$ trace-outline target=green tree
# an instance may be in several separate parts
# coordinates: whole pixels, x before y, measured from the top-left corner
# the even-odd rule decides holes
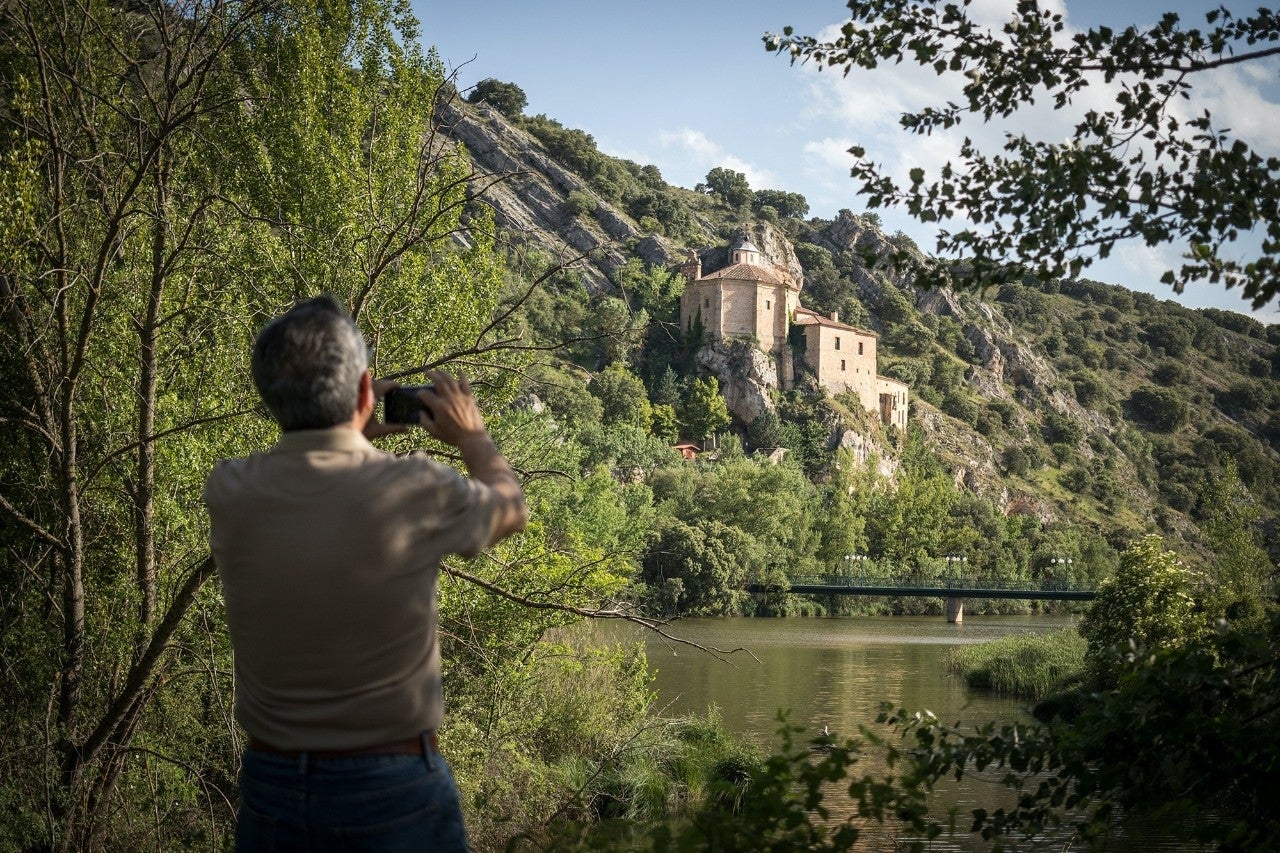
[[[764,409],[747,427],[747,438],[752,448],[757,449],[771,449],[779,446],[782,437],[781,424],[776,412],[771,409]]]
[[[739,530],[715,520],[702,520],[689,523],[674,519],[662,529],[646,550],[642,563],[642,578],[650,588],[655,599],[670,613],[684,615],[739,615],[747,597],[743,589],[747,576],[747,560],[754,550],[748,536]]]
[[[1104,683],[1114,684],[1122,667],[1122,657],[1130,648],[1130,641],[1143,650],[1178,648],[1203,636],[1205,628],[1193,597],[1194,579],[1174,553],[1164,550],[1160,536],[1147,536],[1123,552],[1116,574],[1099,586],[1096,598],[1080,625],[1080,632],[1087,642],[1086,662],[1092,673]]]
[[[704,379],[696,379],[691,382],[678,410],[682,426],[690,438],[700,442],[704,441],[718,430],[730,423],[731,419],[725,402],[719,392],[718,380],[713,375]]]
[[[634,307],[646,309],[651,316],[662,321],[673,321],[678,313],[679,300],[684,288],[685,280],[680,274],[659,266],[645,264],[633,257],[614,273],[614,282]]]
[[[424,135],[445,75],[416,44],[412,19],[390,4],[368,2],[318,9],[306,3],[89,4],[80,7],[26,0],[0,8],[0,135],[0,184],[8,199],[0,216],[1,368],[9,385],[0,424],[3,462],[0,647],[9,688],[0,756],[1,847],[87,849],[134,844],[216,846],[227,833],[239,736],[226,715],[231,663],[205,540],[200,488],[215,459],[267,447],[275,430],[255,409],[245,361],[255,328],[298,296],[328,290],[346,302],[381,352],[406,368],[474,348],[496,297],[500,265],[481,226],[471,250],[447,250],[467,200],[468,160]]]
[[[755,191],[752,203],[753,208],[758,211],[765,206],[772,207],[780,216],[790,218],[802,218],[809,213],[809,205],[803,194],[778,190],[763,189]]]
[[[651,407],[642,381],[622,365],[614,363],[592,378],[587,389],[601,401],[603,421],[604,425],[625,424],[648,430],[651,418]]]
[[[1106,257],[1117,243],[1135,238],[1152,247],[1168,244],[1185,249],[1184,262],[1161,277],[1177,291],[1199,279],[1237,288],[1260,309],[1280,290],[1280,165],[1216,123],[1207,109],[1185,119],[1174,107],[1204,73],[1225,66],[1262,60],[1275,52],[1280,35],[1272,9],[1238,17],[1220,6],[1204,14],[1204,27],[1185,26],[1179,13],[1169,11],[1147,28],[1099,26],[1067,38],[1065,15],[1032,0],[1024,0],[1002,27],[990,28],[973,19],[968,3],[898,0],[851,0],[850,19],[831,42],[795,34],[791,28],[764,37],[766,49],[843,73],[907,60],[963,83],[963,97],[903,114],[900,124],[909,133],[926,134],[974,119],[985,122],[1008,118],[1032,102],[1064,109],[1092,85],[1115,87],[1114,108],[1088,110],[1078,121],[1072,139],[1039,140],[1024,133],[1007,134],[1002,153],[987,153],[966,138],[958,159],[930,178],[921,167],[909,170],[909,184],[900,184],[855,145],[853,174],[870,207],[901,206],[922,222],[944,222],[957,217],[975,224],[939,234],[939,250],[965,257],[964,265],[923,271],[927,278],[978,285],[1019,280],[1027,269],[1043,278],[1074,277],[1097,256]],[[1242,234],[1263,234],[1260,250],[1231,246]]]
[[[727,205],[734,208],[744,207],[752,201],[753,195],[746,177],[743,173],[722,167],[715,167],[708,172],[705,184],[699,185],[706,193],[718,197]]]
[[[626,364],[636,355],[642,345],[649,320],[648,312],[642,308],[633,312],[622,299],[612,296],[606,296],[598,301],[587,319],[587,331],[594,341],[599,363],[606,365],[615,363]]]
[[[1276,569],[1259,543],[1255,526],[1261,514],[1257,503],[1241,482],[1235,460],[1228,460],[1222,476],[1206,478],[1200,494],[1200,503],[1206,514],[1200,525],[1212,548],[1212,601],[1206,602],[1205,609],[1212,613],[1217,613],[1247,629],[1260,629],[1264,612],[1273,607],[1277,579]]]
[[[544,369],[536,374],[536,389],[549,408],[554,419],[572,432],[577,432],[592,424],[599,424],[603,418],[603,407],[599,398],[589,391],[588,382],[571,373],[548,369]]]
[[[466,100],[474,104],[484,102],[492,106],[505,116],[514,119],[521,116],[527,104],[527,96],[523,89],[515,83],[502,82],[494,78],[486,78],[476,83]]]
[[[676,406],[681,398],[678,376],[670,366],[666,366],[657,381],[652,397],[654,403],[658,405]]]
[[[679,421],[674,406],[658,403],[651,406],[651,422],[650,431],[656,437],[669,444],[675,444],[679,439]]]

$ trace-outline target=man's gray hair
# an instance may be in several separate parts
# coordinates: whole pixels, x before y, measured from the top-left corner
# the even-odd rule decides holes
[[[252,376],[262,399],[283,430],[324,429],[349,421],[357,410],[360,378],[367,366],[366,343],[349,313],[333,297],[321,296],[302,301],[267,325],[259,334],[252,352]]]

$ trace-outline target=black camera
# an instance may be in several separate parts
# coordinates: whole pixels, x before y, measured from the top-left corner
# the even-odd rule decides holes
[[[402,386],[386,393],[383,398],[384,414],[383,422],[390,423],[419,424],[419,412],[427,412],[428,418],[433,417],[417,396],[419,391],[435,388],[431,383],[424,385]]]

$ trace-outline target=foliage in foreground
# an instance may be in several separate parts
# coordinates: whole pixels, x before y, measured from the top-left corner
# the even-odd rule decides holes
[[[930,70],[963,91],[900,117],[904,131],[922,135],[955,127],[967,119],[1004,120],[1033,102],[1070,110],[1086,89],[1114,94],[1115,109],[1091,109],[1078,118],[1072,138],[1051,141],[1009,132],[999,153],[988,153],[966,137],[958,159],[927,181],[924,168],[910,169],[910,186],[896,182],[858,146],[849,150],[859,159],[852,171],[871,207],[900,205],[923,223],[963,219],[975,225],[940,233],[938,249],[967,259],[958,278],[975,286],[1018,280],[1027,268],[1045,277],[1075,276],[1097,256],[1104,259],[1120,241],[1139,237],[1147,245],[1186,248],[1180,268],[1167,270],[1160,279],[1180,292],[1185,284],[1202,280],[1240,288],[1258,309],[1278,294],[1275,274],[1280,243],[1280,160],[1261,154],[1230,129],[1220,127],[1201,103],[1184,115],[1180,107],[1207,73],[1227,65],[1266,61],[1280,35],[1275,11],[1262,7],[1250,16],[1235,16],[1222,5],[1204,14],[1204,27],[1184,26],[1179,13],[1169,12],[1145,29],[1100,26],[1068,37],[1066,17],[1055,4],[1021,0],[1012,14],[993,26],[983,21],[981,4],[904,0],[850,0],[849,19],[831,42],[795,35],[791,28],[764,37],[766,49],[843,73],[908,61]],[[1230,245],[1254,230],[1265,234],[1259,251]]]
[[[951,653],[947,665],[951,672],[962,675],[970,688],[987,689],[1000,693],[1030,700],[1038,700],[1079,682],[1084,673],[1085,641],[1075,628],[1063,628],[1045,633],[1012,635],[988,642],[958,647]]]

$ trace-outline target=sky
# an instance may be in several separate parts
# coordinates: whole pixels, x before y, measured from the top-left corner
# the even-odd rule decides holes
[[[426,44],[434,47],[463,90],[488,76],[520,85],[528,97],[527,115],[542,114],[591,134],[602,152],[658,167],[667,183],[693,188],[717,165],[745,173],[753,189],[777,189],[804,194],[813,217],[833,218],[840,209],[867,210],[849,173],[854,158],[846,150],[855,143],[900,180],[913,165],[935,170],[954,157],[966,133],[995,151],[1005,130],[1033,132],[1048,140],[1068,138],[1073,117],[1037,107],[998,127],[966,121],[957,132],[921,137],[907,134],[896,124],[901,113],[959,96],[931,72],[907,64],[843,75],[799,65],[764,50],[761,36],[789,25],[799,34],[830,38],[848,16],[841,0],[435,0],[411,0]],[[1267,59],[1200,76],[1195,99],[1182,109],[1210,108],[1218,125],[1230,128],[1263,155],[1280,155],[1280,59]],[[1264,323],[1280,323],[1280,299],[1255,312],[1237,291],[1210,284],[1189,285],[1182,296],[1158,281],[1163,271],[1175,265],[1183,247],[1151,248],[1137,244],[1118,246],[1113,256],[1084,270],[1083,276],[1144,291],[1194,307],[1215,307],[1251,314]],[[1219,4],[1175,0],[1043,0],[1063,12],[1071,29],[1152,23],[1165,11],[1179,11],[1185,23],[1203,23],[1203,13]],[[887,232],[905,231],[926,251],[934,248],[933,230],[895,209],[877,210]],[[994,24],[1009,19],[1014,0],[973,0],[977,16]],[[1113,92],[1099,85],[1077,100],[1077,109],[1114,105]],[[1254,7],[1226,2],[1243,14]]]

